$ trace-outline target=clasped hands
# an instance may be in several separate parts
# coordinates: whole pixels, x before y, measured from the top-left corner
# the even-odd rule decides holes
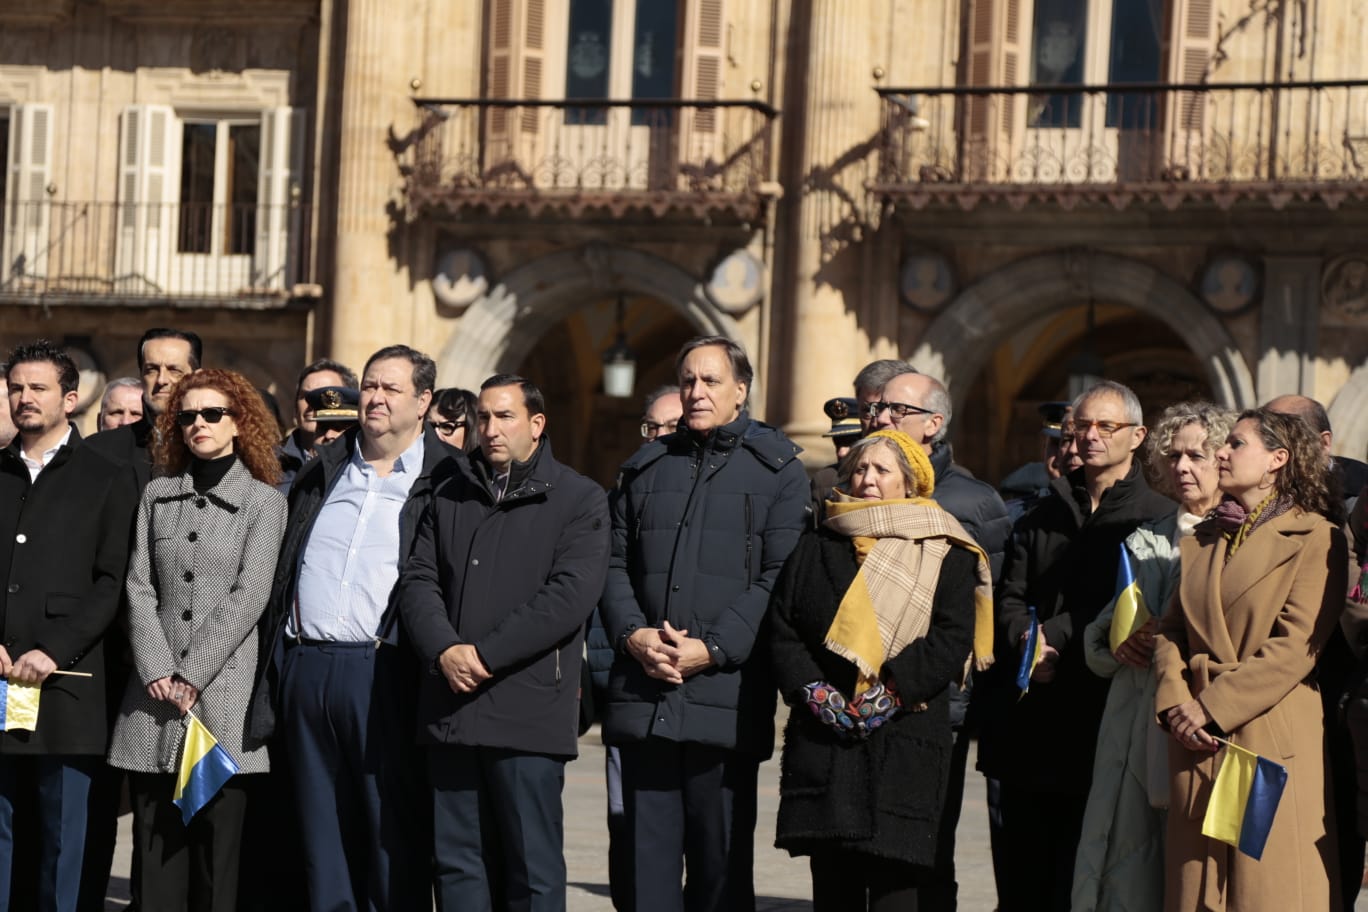
[[[648,676],[678,686],[686,679],[713,664],[713,658],[706,644],[699,638],[689,637],[687,629],[676,629],[666,620],[660,628],[640,627],[626,639],[625,648],[642,666]]]
[[[1114,653],[1117,660],[1127,665],[1141,669],[1148,669],[1151,665],[1155,647],[1155,634],[1158,628],[1158,621],[1154,618],[1150,618],[1117,647]]]
[[[849,702],[837,688],[823,681],[816,681],[804,686],[805,701],[817,719],[830,728],[841,738],[865,738],[892,718],[901,710],[902,706],[892,682],[879,682]]]
[[[189,712],[198,699],[199,693],[197,688],[178,675],[172,675],[156,679],[146,686],[146,690],[149,696],[156,700],[169,702],[176,706],[182,716]]]
[[[485,681],[492,677],[492,673],[488,670],[475,647],[468,644],[456,644],[447,648],[439,658],[439,668],[454,693],[471,693]]]
[[[1212,721],[1201,702],[1194,699],[1167,710],[1165,716],[1171,736],[1189,751],[1213,753],[1219,749],[1220,743],[1203,729]]]

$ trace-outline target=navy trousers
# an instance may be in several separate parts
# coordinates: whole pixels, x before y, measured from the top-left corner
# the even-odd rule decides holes
[[[489,912],[496,909],[514,912],[563,912],[566,908],[566,870],[563,849],[563,812],[564,758],[492,748],[465,746],[438,746],[428,748],[429,777],[432,784],[436,899],[439,912]]]
[[[304,874],[312,912],[431,912],[430,819],[424,811],[422,770],[414,741],[413,700],[408,679],[413,669],[395,646],[367,644],[292,645],[286,651],[282,668],[280,725],[301,832]]]
[[[9,912],[12,881],[15,875],[32,879],[34,871],[14,872],[12,866],[16,839],[37,841],[37,886],[34,892],[37,912],[75,912],[81,877],[87,815],[88,794],[92,775],[104,762],[97,756],[22,756],[0,755],[0,912]],[[15,819],[15,803],[31,806],[36,814],[36,820]],[[31,794],[33,798],[31,805],[24,801]]]
[[[724,748],[654,738],[620,746],[624,808],[632,839],[635,909],[653,912],[753,912],[755,905],[753,881],[753,846],[756,817],[758,761]]]

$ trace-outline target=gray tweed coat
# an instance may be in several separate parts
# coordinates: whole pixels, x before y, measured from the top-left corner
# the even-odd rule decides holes
[[[239,764],[241,773],[266,772],[269,766],[265,745],[246,736],[246,719],[257,666],[258,639],[255,628],[268,600],[287,515],[286,500],[277,490],[254,479],[242,462],[235,462],[221,481],[202,495],[195,494],[189,473],[151,480],[141,500],[126,587],[129,609],[128,624],[135,669],[127,685],[113,734],[109,764],[137,772],[175,772],[185,728],[173,704],[152,699],[145,690],[150,682],[175,673],[197,687],[201,695],[193,711]]]

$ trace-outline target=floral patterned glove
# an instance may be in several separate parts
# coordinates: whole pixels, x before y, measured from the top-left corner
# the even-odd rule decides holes
[[[845,698],[838,689],[825,682],[817,681],[804,686],[805,700],[809,708],[818,719],[833,730],[840,737],[844,738],[854,736],[858,733],[857,721],[849,711]]]
[[[880,682],[856,697],[849,705],[849,712],[854,715],[862,735],[866,736],[890,720],[903,709],[894,685],[890,680],[887,684]]]

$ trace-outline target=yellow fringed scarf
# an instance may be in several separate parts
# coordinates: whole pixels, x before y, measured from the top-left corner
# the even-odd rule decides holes
[[[934,594],[943,559],[954,544],[972,550],[977,558],[973,655],[969,657],[979,671],[993,663],[993,609],[991,573],[986,555],[954,517],[926,497],[881,501],[857,500],[839,491],[827,503],[826,527],[852,538],[861,570],[843,597],[825,639],[825,646],[858,666],[860,693],[877,683],[883,663],[926,634],[930,624]],[[971,667],[966,660],[965,677]]]

